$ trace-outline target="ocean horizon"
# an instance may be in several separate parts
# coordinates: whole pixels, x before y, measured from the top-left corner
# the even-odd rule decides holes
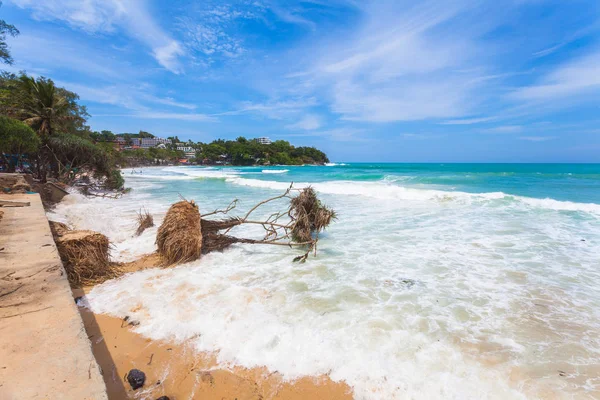
[[[238,245],[170,269],[148,269],[96,286],[86,297],[92,311],[141,321],[135,332],[155,340],[192,342],[197,351],[216,352],[220,367],[262,367],[281,373],[285,379],[325,375],[349,385],[356,399],[429,398],[461,399],[596,398],[600,395],[600,336],[600,268],[600,164],[363,163],[337,163],[325,166],[187,167],[178,166],[125,169],[122,173],[131,192],[116,200],[88,198],[76,193],[66,197],[48,216],[78,229],[90,229],[107,235],[113,244],[112,259],[126,262],[155,251],[156,226],[135,237],[136,212],[144,208],[154,215],[157,227],[171,204],[183,198],[195,201],[203,214],[239,201],[232,215],[241,215],[257,202],[281,193],[293,182],[295,187],[313,186],[322,201],[337,212],[338,218],[321,236],[317,254],[301,264],[291,262],[301,251],[283,247]],[[234,233],[243,236],[261,236],[261,227],[240,226]],[[271,203],[264,209],[264,216],[282,207]]]

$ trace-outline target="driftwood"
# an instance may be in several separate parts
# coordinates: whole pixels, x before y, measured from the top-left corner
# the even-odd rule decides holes
[[[201,228],[203,237],[202,254],[206,254],[214,251],[221,251],[235,243],[260,244],[305,248],[306,252],[302,255],[295,258],[294,261],[304,262],[312,251],[316,255],[317,246],[319,235],[336,217],[336,212],[322,204],[313,188],[294,189],[292,184],[283,194],[261,201],[254,206],[242,217],[231,217],[219,220],[213,220],[205,219],[206,216],[220,214],[227,215],[238,206],[236,199],[224,209],[218,209],[201,217]],[[261,239],[243,238],[229,235],[230,229],[243,224],[250,224],[261,225],[264,230],[264,235]],[[289,199],[289,205],[282,211],[273,213],[263,220],[254,220],[253,215],[262,205],[283,199]]]

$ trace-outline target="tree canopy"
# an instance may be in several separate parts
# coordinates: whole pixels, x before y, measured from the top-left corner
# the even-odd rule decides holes
[[[33,130],[27,125],[19,121],[6,117],[0,116],[0,152],[11,154],[24,154],[37,152],[41,142],[39,138]]]
[[[197,154],[197,158],[201,160],[207,160],[212,163],[220,161],[227,161],[234,165],[276,164],[287,165],[320,164],[330,162],[325,153],[313,147],[296,147],[292,145],[287,141],[279,140],[269,144],[262,144],[254,140],[250,140],[241,136],[234,140],[227,141],[220,139],[207,144],[200,144],[201,149]]]

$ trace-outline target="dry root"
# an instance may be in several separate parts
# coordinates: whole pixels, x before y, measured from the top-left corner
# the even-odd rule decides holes
[[[119,276],[118,265],[111,265],[109,258],[109,252],[110,244],[107,237],[99,233],[91,231],[68,231],[63,233],[55,239],[61,258],[63,261],[69,280],[72,285],[82,285],[99,283]]]
[[[59,237],[63,236],[66,233],[70,231],[70,229],[66,224],[59,222],[53,221],[49,221],[50,228],[53,236],[55,240]]]
[[[139,210],[141,211],[137,214],[138,226],[136,232],[136,236],[140,236],[146,229],[154,226],[154,221],[152,215],[146,210]]]
[[[296,242],[307,242],[313,240],[313,234],[317,237],[319,233],[327,227],[336,217],[335,212],[323,205],[317,197],[316,193],[311,186],[302,190],[298,196],[294,197],[290,200],[291,205],[289,213],[290,218],[294,221],[291,231],[291,237]]]
[[[184,200],[172,205],[168,211],[157,233],[156,243],[158,248],[158,252],[167,264],[175,264],[187,262],[195,260],[200,257],[202,250],[201,216],[197,205],[193,201],[189,202]]]

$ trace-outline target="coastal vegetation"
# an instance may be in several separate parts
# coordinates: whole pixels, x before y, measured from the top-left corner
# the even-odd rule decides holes
[[[83,177],[87,180],[94,178],[96,185],[108,189],[123,189],[124,181],[119,168],[177,163],[240,166],[283,164],[287,165],[320,164],[329,162],[327,156],[321,151],[313,147],[296,147],[281,139],[267,145],[244,137],[239,137],[235,140],[216,140],[210,143],[192,142],[181,143],[177,136],[171,136],[166,140],[158,139],[156,144],[141,146],[143,140],[156,138],[152,133],[141,130],[137,133],[116,133],[106,130],[98,132],[92,131],[86,123],[90,116],[85,106],[79,103],[79,97],[76,93],[55,85],[52,79],[45,77],[32,77],[23,72],[17,74],[0,71],[0,164],[4,164],[9,172],[18,168],[31,172],[43,184],[50,178],[69,184]],[[19,32],[16,27],[0,19],[0,60],[8,65],[13,62],[6,40],[7,36],[17,36]]]
[[[242,166],[272,164],[287,165],[320,164],[328,163],[329,160],[325,153],[313,147],[296,147],[290,144],[288,141],[280,140],[275,141],[270,144],[262,144],[257,141],[247,139],[244,137],[239,137],[235,140],[224,140],[220,139],[206,144],[200,144],[200,151],[197,152],[197,158],[205,162],[210,163],[228,162],[233,165]]]
[[[323,164],[330,161],[325,153],[313,147],[295,147],[283,139],[267,144],[243,137],[232,140],[219,139],[209,143],[187,141],[182,144],[177,136],[170,137],[159,146],[143,148],[139,145],[142,139],[151,139],[156,136],[148,132],[114,134],[110,131],[94,132],[86,124],[89,117],[86,107],[79,103],[79,95],[64,88],[57,87],[52,80],[44,77],[35,78],[23,73],[19,75],[3,72],[0,76],[0,147],[4,164],[11,170],[26,161],[32,172],[43,183],[49,176],[69,184],[82,172],[88,172],[108,189],[122,189],[124,182],[119,168],[179,163],[183,160],[190,164],[250,166],[255,165],[286,165]],[[182,146],[193,150],[193,157],[181,150]]]
[[[123,185],[123,180],[111,155],[88,138],[90,128],[84,124],[89,116],[85,107],[78,103],[78,95],[63,88],[57,87],[52,80],[44,77],[34,78],[23,73],[17,75],[5,72],[0,75],[0,127],[2,137],[11,139],[2,142],[3,157],[10,170],[26,159],[31,171],[43,183],[50,177],[66,182],[72,181],[78,171],[90,172],[109,189],[120,189]]]

